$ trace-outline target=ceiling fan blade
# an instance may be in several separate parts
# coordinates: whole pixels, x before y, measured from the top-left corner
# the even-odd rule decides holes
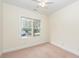
[[[45,4],[53,4],[55,2],[48,2]]]
[[[38,3],[40,3],[40,1],[36,0],[31,0]]]

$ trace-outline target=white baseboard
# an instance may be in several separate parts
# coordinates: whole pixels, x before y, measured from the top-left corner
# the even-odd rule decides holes
[[[66,48],[63,46],[59,44],[53,43],[55,42],[50,42],[50,44],[54,44],[54,45],[59,47],[63,49],[76,55],[79,56],[79,52],[73,51],[70,49]]]
[[[35,44],[33,44],[30,46],[23,45],[21,46],[12,48],[6,49],[1,52],[5,53],[15,51],[22,49],[31,47],[42,44],[48,42],[46,41],[42,41],[44,42],[39,42]]]

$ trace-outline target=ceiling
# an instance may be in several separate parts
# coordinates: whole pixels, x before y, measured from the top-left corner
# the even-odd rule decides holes
[[[60,9],[69,5],[76,1],[79,1],[77,0],[48,0],[49,2],[53,2],[53,4],[49,4],[47,7],[41,8],[43,7],[38,7],[36,2],[32,0],[3,0],[3,2],[15,5],[19,7],[20,7],[31,10],[41,13],[47,15],[49,15],[57,11],[57,10],[61,10]]]

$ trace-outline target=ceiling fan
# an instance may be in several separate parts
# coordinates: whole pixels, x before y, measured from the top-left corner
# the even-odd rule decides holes
[[[53,4],[55,2],[50,2],[47,0],[31,0],[37,3],[39,5],[37,6],[44,7],[45,7],[49,5],[49,4]]]

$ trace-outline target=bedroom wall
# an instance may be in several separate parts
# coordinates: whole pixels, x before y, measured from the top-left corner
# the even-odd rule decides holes
[[[2,48],[2,1],[0,0],[0,54],[1,56]]]
[[[50,31],[49,29],[50,33],[50,41],[51,43],[56,45],[64,49],[73,53],[77,55],[79,55],[79,1],[78,1],[74,3],[73,4],[66,7],[58,11],[50,16],[50,24],[49,22],[50,26]]]
[[[43,43],[48,42],[47,27],[47,19],[44,15],[40,15],[39,13],[25,9],[9,4],[5,3],[3,5],[3,52],[7,52],[16,50],[29,47]],[[18,32],[19,34],[19,21],[21,16],[32,17],[30,18],[39,19],[41,20],[41,35],[36,37],[33,37],[25,39],[20,38]]]

